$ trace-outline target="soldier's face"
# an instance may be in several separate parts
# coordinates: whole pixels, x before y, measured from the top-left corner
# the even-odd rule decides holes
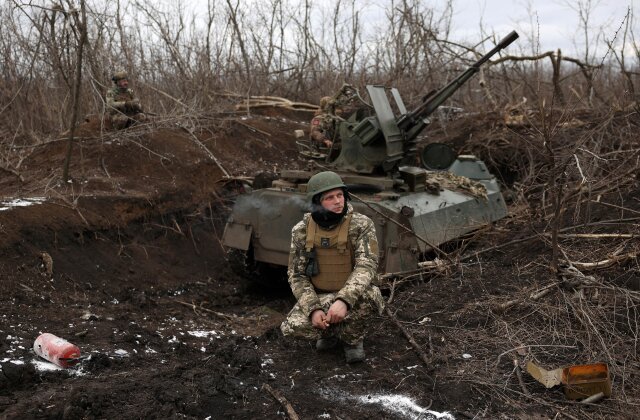
[[[324,208],[335,213],[342,213],[345,203],[344,193],[341,187],[324,193],[321,198],[320,203],[322,206]]]
[[[117,86],[120,88],[124,89],[128,88],[128,80],[126,79],[121,79],[117,81]]]

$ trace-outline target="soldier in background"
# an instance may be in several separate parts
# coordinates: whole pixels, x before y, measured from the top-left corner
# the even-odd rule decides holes
[[[288,270],[288,280],[297,302],[280,327],[285,336],[289,335],[316,341],[316,349],[320,351],[331,349],[342,342],[347,363],[362,362],[365,357],[363,342],[371,317],[376,313],[381,314],[384,304],[380,290],[372,282],[376,276],[378,264],[378,246],[373,221],[365,215],[355,212],[349,202],[349,194],[339,175],[329,171],[316,174],[308,182],[307,197],[312,201],[312,212],[305,214],[302,221],[293,228]]]
[[[113,75],[112,80],[115,86],[108,91],[106,95],[107,116],[111,123],[112,128],[117,129],[127,128],[137,121],[145,121],[146,117],[141,106],[132,89],[129,89],[128,78],[127,73],[123,71],[118,71]]]
[[[320,107],[316,114],[311,121],[310,126],[310,139],[312,144],[320,148],[331,148],[333,144],[336,123],[330,108],[331,98],[332,97],[326,96],[321,98],[320,103]]]
[[[337,92],[333,97],[325,96],[320,99],[319,109],[311,121],[310,130],[310,139],[312,144],[319,148],[339,149],[339,144],[335,144],[338,139],[336,133],[339,122],[349,118],[350,115],[355,112],[362,103],[360,97],[356,88],[349,84],[345,83]]]

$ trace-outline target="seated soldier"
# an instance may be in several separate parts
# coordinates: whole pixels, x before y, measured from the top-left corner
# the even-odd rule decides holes
[[[106,93],[107,117],[111,124],[112,128],[117,129],[127,128],[137,121],[145,121],[146,117],[139,102],[139,99],[135,97],[133,90],[128,88],[128,78],[127,73],[123,71],[119,71],[114,74],[112,78],[115,86]]]

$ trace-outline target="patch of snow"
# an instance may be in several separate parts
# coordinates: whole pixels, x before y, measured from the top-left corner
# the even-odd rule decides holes
[[[200,348],[201,352],[204,352],[202,353],[206,352],[206,348],[205,347],[202,347]]]
[[[73,376],[79,377],[88,376],[89,374],[89,372],[83,370],[82,366],[78,366],[80,367],[68,369],[69,374]]]
[[[391,413],[401,415],[407,418],[413,419],[418,417],[425,420],[433,420],[437,419],[454,420],[454,416],[447,412],[442,413],[426,409],[416,404],[411,398],[400,395],[393,395],[375,394],[373,395],[361,396],[356,399],[363,404],[374,404],[382,406],[382,408]]]
[[[121,356],[125,356],[129,354],[126,350],[122,349],[118,349],[113,352],[117,355]]]
[[[209,331],[187,331],[188,334],[195,337],[204,338],[211,336],[211,335],[216,336],[220,334],[217,331],[213,330]]]
[[[0,202],[0,211],[4,211],[9,210],[15,207],[25,207],[30,206],[34,204],[40,204],[46,201],[46,197],[34,197],[30,198],[18,199],[18,198],[8,201]]]
[[[273,365],[274,363],[274,362],[271,358],[262,360],[261,365],[263,368],[268,365]]]
[[[41,360],[37,360],[33,359],[32,363],[37,371],[43,372],[48,371],[57,371],[62,370],[64,369],[52,363],[45,361]]]
[[[10,363],[17,365],[21,365],[25,364],[25,362],[21,360],[10,360]]]
[[[371,394],[359,396],[351,395],[343,391],[332,389],[325,389],[320,391],[326,398],[347,401],[354,401],[361,404],[372,405],[377,405],[390,414],[397,418],[428,420],[455,420],[454,416],[448,412],[438,412],[424,408],[415,403],[413,399],[402,395],[392,394]]]
[[[472,355],[467,353],[465,353],[461,356],[463,357],[461,358],[468,359],[472,358]]]

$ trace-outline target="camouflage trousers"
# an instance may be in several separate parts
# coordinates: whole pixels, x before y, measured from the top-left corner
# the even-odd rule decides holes
[[[111,129],[116,130],[127,128],[137,122],[145,122],[147,119],[145,114],[141,113],[136,114],[132,115],[128,115],[120,113],[116,114],[108,114],[107,119],[110,123]]]
[[[373,315],[382,313],[384,302],[380,293],[379,289],[376,287],[368,290],[362,298],[358,300],[354,306],[349,310],[344,320],[338,324],[331,324],[327,330],[321,330],[313,327],[309,317],[305,316],[298,303],[293,308],[288,315],[286,320],[281,325],[281,331],[286,336],[291,336],[313,340],[330,337],[338,337],[342,342],[353,345],[364,339]],[[324,294],[317,294],[325,314],[335,299],[335,293],[328,293]]]

